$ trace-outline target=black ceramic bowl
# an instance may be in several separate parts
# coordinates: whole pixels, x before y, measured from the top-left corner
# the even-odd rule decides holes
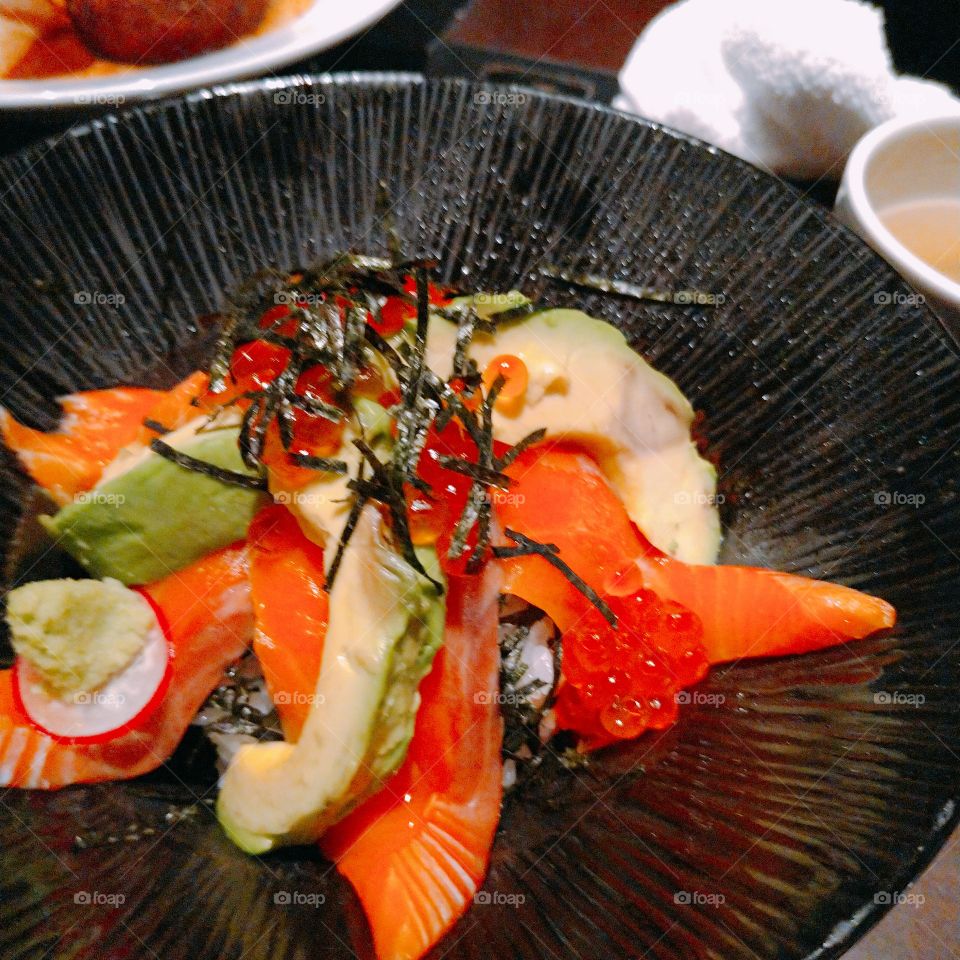
[[[271,81],[213,91],[98,123],[0,164],[2,403],[36,425],[51,425],[60,392],[121,383],[168,384],[189,369],[200,316],[217,310],[224,288],[263,264],[291,265],[339,248],[384,249],[376,186],[382,180],[408,245],[438,255],[441,279],[469,288],[525,287],[553,303],[577,304],[621,327],[642,353],[678,382],[705,416],[705,430],[720,461],[726,537],[722,560],[775,567],[847,583],[890,599],[901,613],[895,633],[816,655],[730,666],[714,672],[674,728],[602,754],[588,770],[546,776],[506,800],[486,889],[510,896],[474,906],[433,955],[463,958],[833,958],[885,910],[953,828],[960,775],[958,704],[960,366],[931,314],[909,302],[908,289],[862,244],[785,186],[736,160],[655,126],[589,105],[532,93],[397,76]],[[373,956],[365,920],[351,889],[319,855],[303,850],[251,860],[224,840],[209,810],[214,778],[204,744],[189,737],[170,765],[139,782],[0,796],[0,953],[4,957],[272,958]],[[720,305],[638,302],[580,291],[540,276],[545,264],[675,290],[697,289],[723,295]],[[2,546],[10,555],[29,486],[8,462],[0,491]],[[323,893],[323,906],[275,904],[275,892]]]

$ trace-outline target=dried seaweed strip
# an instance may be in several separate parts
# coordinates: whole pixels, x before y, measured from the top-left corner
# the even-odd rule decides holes
[[[493,555],[500,559],[527,556],[539,556],[546,560],[563,574],[575,588],[585,596],[597,609],[612,627],[617,628],[617,617],[596,591],[573,571],[559,555],[559,548],[554,544],[538,542],[508,528],[503,533],[517,545],[513,547],[493,547]]]
[[[189,470],[211,477],[227,484],[258,490],[267,490],[267,483],[265,478],[261,476],[253,476],[219,467],[189,455],[172,447],[161,439],[155,438],[150,445],[150,449],[165,459]]]

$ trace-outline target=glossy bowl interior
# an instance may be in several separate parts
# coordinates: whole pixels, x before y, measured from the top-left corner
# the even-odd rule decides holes
[[[737,160],[633,117],[529,91],[481,89],[458,82],[370,76],[262,82],[221,89],[104,122],[0,164],[3,245],[0,379],[3,404],[38,426],[54,423],[57,393],[118,383],[169,383],[193,364],[191,351],[226,287],[267,262],[288,266],[343,248],[386,249],[377,185],[384,183],[399,230],[411,251],[437,254],[441,279],[471,289],[520,287],[554,304],[577,304],[621,327],[638,350],[678,382],[704,416],[704,430],[719,461],[725,537],[722,560],[799,571],[876,592],[897,605],[901,622],[892,634],[807,657],[724,666],[699,688],[675,728],[603,753],[573,773],[550,765],[506,801],[485,893],[433,955],[454,958],[834,958],[896,898],[954,825],[960,775],[958,706],[960,366],[936,322],[881,260],[833,220],[781,184]],[[369,932],[351,888],[311,849],[247,859],[223,839],[209,808],[215,785],[209,749],[191,735],[168,766],[140,781],[44,793],[0,792],[0,954],[6,958],[134,956],[209,958],[372,957]],[[663,288],[723,293],[720,304],[638,302],[584,292],[543,277],[545,267],[600,274]],[[16,533],[30,489],[8,457],[0,487],[0,547],[22,559],[30,538]],[[276,893],[322,893],[322,906],[277,902]],[[45,569],[35,554],[29,575]]]

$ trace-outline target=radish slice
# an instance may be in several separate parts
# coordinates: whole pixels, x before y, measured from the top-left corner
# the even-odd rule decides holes
[[[70,699],[52,698],[43,687],[36,672],[26,659],[18,657],[13,666],[13,695],[20,708],[39,731],[61,742],[74,743],[92,743],[110,740],[142,724],[160,705],[170,681],[172,650],[164,627],[158,619],[149,633],[142,649],[128,666],[96,691],[76,694]]]

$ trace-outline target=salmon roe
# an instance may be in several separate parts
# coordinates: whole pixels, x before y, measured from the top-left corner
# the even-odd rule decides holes
[[[417,476],[429,485],[429,494],[409,484],[405,491],[411,538],[416,545],[436,545],[441,568],[449,576],[461,576],[478,571],[466,567],[477,541],[477,527],[472,528],[466,542],[466,548],[459,558],[450,558],[449,551],[454,530],[465,508],[472,484],[470,477],[442,465],[441,458],[450,457],[472,464],[479,462],[477,446],[459,419],[455,417],[439,432],[431,424],[417,467]],[[463,393],[463,384],[455,380],[452,385],[455,391],[462,394],[464,405],[471,409],[477,409],[483,400],[478,390],[469,396]],[[502,456],[510,446],[494,439],[493,453],[496,458]]]
[[[295,319],[285,320],[290,314],[290,308],[288,304],[280,303],[269,309],[264,313],[259,322],[259,328],[266,330],[270,330],[283,336],[294,336],[297,332],[298,324]]]
[[[556,705],[558,727],[578,732],[591,748],[637,736],[647,729],[665,729],[675,721],[678,713],[676,693],[702,679],[709,667],[702,641],[702,626],[697,616],[677,603],[660,599],[654,592],[641,589],[628,596],[606,595],[604,599],[618,617],[618,626],[614,630],[594,607],[562,636],[562,678]]]
[[[381,309],[379,318],[371,317],[370,322],[374,329],[383,336],[388,337],[400,332],[407,321],[416,317],[417,311],[416,305],[398,296],[387,297]],[[450,298],[443,289],[433,284],[428,284],[428,299],[431,304],[441,306],[450,302]],[[412,296],[416,294],[416,280],[412,277],[407,277],[404,283],[404,292]]]
[[[341,446],[344,424],[295,408],[292,414],[292,442],[288,450],[284,448],[278,423],[274,419],[267,428],[261,458],[270,471],[272,481],[284,489],[297,489],[316,479],[316,470],[295,464],[289,454],[323,457],[333,455]],[[284,371],[293,354],[288,348],[262,340],[253,340],[238,347],[232,356],[226,390],[218,394],[209,394],[204,405],[212,407],[235,402],[240,410],[248,409],[252,401],[243,397],[243,393],[260,391],[267,387]],[[337,396],[331,376],[324,367],[317,365],[303,372],[295,385],[295,392],[301,396],[334,404]],[[396,390],[384,382],[382,375],[370,368],[362,368],[358,374],[354,392],[389,406],[398,401]],[[283,302],[268,309],[261,317],[259,326],[283,336],[296,335],[298,321],[290,316],[291,307]],[[346,300],[337,297],[338,307],[345,308]]]
[[[529,375],[526,365],[522,359],[514,355],[498,355],[487,364],[482,377],[485,390],[489,392],[498,376],[503,376],[504,383],[497,397],[495,407],[505,412],[517,407],[525,395],[529,382]]]
[[[273,419],[267,430],[261,460],[267,465],[274,483],[284,489],[297,489],[316,479],[318,475],[314,469],[299,466],[291,460],[290,454],[324,457],[334,455],[341,445],[345,421],[336,422],[300,409],[293,409],[292,442],[288,450],[284,449],[278,423]],[[303,372],[298,379],[295,389],[297,395],[330,403],[334,403],[334,393],[332,379],[328,371],[322,366],[315,366]]]
[[[283,347],[260,340],[255,340],[241,346],[235,351],[231,360],[227,391],[216,395],[217,400],[222,403],[249,391],[260,390],[268,386],[282,373],[291,357],[291,351]]]
[[[461,423],[454,418],[441,432],[431,425],[417,468],[417,475],[430,486],[429,495],[410,485],[407,489],[407,505],[411,535],[415,544],[435,544],[442,534],[448,533],[456,523],[465,505],[471,484],[468,477],[445,468],[440,462],[440,456],[456,457],[469,462],[477,462],[476,446]],[[446,552],[441,551],[441,559]]]

